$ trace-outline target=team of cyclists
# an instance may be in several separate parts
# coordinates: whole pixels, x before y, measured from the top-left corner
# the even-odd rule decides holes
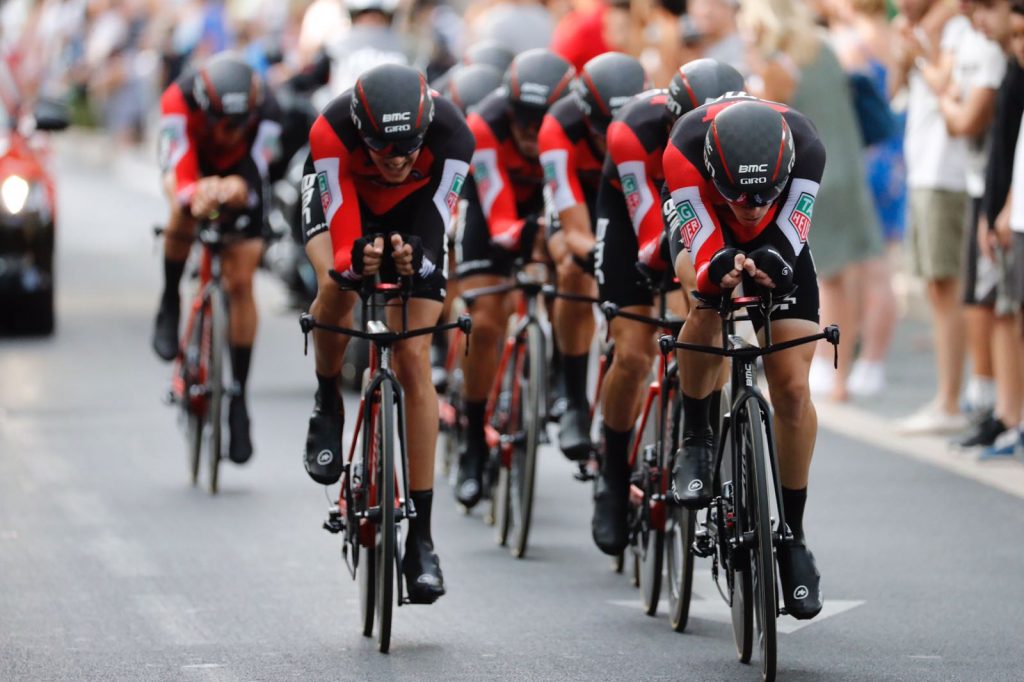
[[[331,101],[312,125],[302,185],[302,235],[320,287],[309,311],[322,323],[350,326],[357,293],[339,288],[337,279],[413,277],[408,327],[435,325],[449,296],[449,263],[461,291],[506,282],[523,263],[539,259],[553,264],[557,290],[600,299],[650,318],[656,288],[677,282],[668,302],[685,321],[679,340],[712,345],[721,331],[716,313],[693,306],[688,292],[717,296],[755,285],[793,294],[773,319],[776,342],[817,332],[818,284],[807,238],[826,153],[812,122],[793,109],[745,95],[742,75],[723,63],[704,58],[681,66],[667,89],[649,89],[639,61],[615,52],[593,58],[580,71],[546,48],[522,52],[503,69],[500,56],[492,52],[446,76],[442,97],[418,70],[401,64],[384,63],[361,73],[352,87]],[[178,80],[163,96],[160,161],[171,206],[165,248],[165,284],[153,335],[154,350],[165,360],[178,355],[179,284],[197,222],[229,214],[243,237],[223,255],[231,310],[230,347],[235,387],[229,411],[230,459],[244,463],[252,453],[244,391],[257,321],[251,280],[260,257],[267,169],[281,128],[275,100],[241,58],[220,54]],[[586,459],[597,448],[600,464],[592,522],[592,537],[601,551],[617,555],[627,545],[628,457],[643,387],[656,354],[656,328],[618,317],[609,324],[616,350],[600,400],[602,419],[600,442],[592,444],[587,370],[595,328],[592,304],[559,299],[551,312],[565,409],[560,418],[559,447],[570,460]],[[820,578],[803,532],[803,512],[817,423],[807,384],[813,346],[801,346],[766,358],[765,371],[773,400],[783,498],[792,538],[777,549],[786,610],[797,618],[813,618],[822,608]],[[430,528],[439,409],[431,371],[430,338],[422,337],[396,344],[393,363],[406,397],[410,493],[418,515],[410,523],[402,566],[413,603],[432,603],[446,591]],[[481,500],[487,451],[484,413],[511,307],[510,296],[486,296],[472,305],[473,341],[463,362],[465,437],[458,464],[454,497],[467,509]],[[675,503],[695,509],[710,504],[714,438],[710,407],[728,372],[708,355],[678,352],[685,422],[670,486]],[[338,384],[347,337],[314,332],[316,390],[304,457],[306,472],[320,485],[336,483],[343,472],[344,407]],[[447,252],[454,225],[454,258]]]

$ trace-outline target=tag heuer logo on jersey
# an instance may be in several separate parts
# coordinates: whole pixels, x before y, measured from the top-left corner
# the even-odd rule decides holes
[[[465,179],[463,175],[459,174],[455,174],[451,187],[446,196],[445,201],[450,211],[454,213],[457,206]]]
[[[798,198],[795,206],[789,218],[790,222],[797,231],[802,242],[806,243],[811,221],[815,199],[810,193],[802,192]]]
[[[324,213],[326,214],[332,202],[332,198],[326,172],[321,171],[317,175],[317,186],[320,193],[321,202]]]
[[[486,163],[479,163],[474,165],[473,170],[473,174],[480,196],[487,196],[491,182],[488,166]]]
[[[700,219],[694,210],[691,201],[687,199],[677,205],[677,212],[682,223],[680,230],[683,243],[687,250],[691,248],[694,238],[700,230],[702,226]]]
[[[626,174],[622,179],[622,184],[623,192],[630,217],[633,219],[641,203],[639,188],[635,175],[631,174]]]
[[[556,185],[557,175],[555,164],[549,161],[543,164],[543,171],[545,183],[551,187],[553,191]]]

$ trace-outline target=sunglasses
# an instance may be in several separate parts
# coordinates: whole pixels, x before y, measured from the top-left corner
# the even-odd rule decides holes
[[[770,205],[777,200],[785,188],[787,182],[778,183],[764,190],[757,192],[739,191],[722,185],[714,179],[715,186],[721,196],[726,199],[729,203],[744,207],[762,207]]]
[[[246,114],[244,115],[212,115],[208,118],[212,126],[222,125],[224,129],[230,132],[235,132],[249,127],[254,117],[252,114]]]
[[[519,104],[514,104],[510,106],[512,121],[519,127],[525,129],[539,129],[546,113],[546,109],[532,106],[526,106]]]
[[[425,141],[425,136],[420,136],[398,140],[385,140],[370,135],[360,134],[365,145],[376,154],[391,158],[409,156],[421,149]]]

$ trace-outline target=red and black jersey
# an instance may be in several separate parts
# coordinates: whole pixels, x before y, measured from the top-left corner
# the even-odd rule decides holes
[[[445,267],[445,235],[466,179],[474,147],[474,140],[460,111],[446,99],[434,94],[435,115],[409,176],[403,183],[392,184],[385,181],[370,157],[350,114],[352,91],[348,90],[330,103],[314,123],[310,132],[310,154],[303,180],[303,227],[306,239],[326,230],[330,230],[336,270],[349,278],[358,277],[351,269],[351,249],[367,227],[376,231],[392,231],[420,236],[424,247],[424,270],[418,274],[425,278],[437,267]]]
[[[479,200],[492,240],[511,250],[516,248],[526,217],[539,214],[543,211],[543,171],[539,160],[526,159],[519,151],[512,137],[510,127],[510,114],[504,93],[499,91],[486,97],[466,119],[476,141],[476,149],[472,158],[472,171]]]
[[[659,270],[664,268],[659,247],[664,228],[661,197],[665,176],[662,166],[663,153],[668,142],[672,119],[666,106],[667,92],[663,90],[651,90],[639,95],[622,108],[610,124],[607,137],[608,151],[604,169],[605,175],[611,185],[621,190],[637,237],[639,262]]]
[[[278,103],[270,92],[266,92],[261,106],[243,142],[233,147],[222,148],[215,145],[210,135],[210,122],[194,96],[194,84],[199,72],[191,70],[180,77],[166,89],[161,98],[161,127],[159,141],[159,163],[163,172],[174,172],[177,198],[185,205],[190,202],[198,180],[205,176],[239,174],[251,184],[262,184],[268,177],[268,167],[278,154],[282,115]],[[262,185],[250,188],[255,195],[262,195]]]
[[[731,105],[753,99],[748,96],[734,96],[713,101],[686,114],[674,126],[663,159],[666,180],[679,222],[672,231],[689,252],[696,270],[698,291],[710,294],[721,293],[718,285],[708,279],[708,265],[713,255],[724,246],[742,247],[764,235],[791,265],[806,246],[816,196],[825,166],[825,148],[813,124],[802,114],[781,104],[766,102],[783,115],[793,134],[795,161],[787,186],[755,228],[741,226],[715,187],[703,161],[706,132],[716,115]]]
[[[539,135],[540,158],[546,183],[550,190],[555,211],[560,212],[577,205],[586,205],[593,216],[602,170],[603,158],[595,147],[579,106],[570,98],[563,98],[551,107],[544,118]]]

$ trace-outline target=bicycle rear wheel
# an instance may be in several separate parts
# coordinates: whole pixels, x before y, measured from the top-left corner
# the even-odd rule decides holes
[[[380,521],[378,529],[378,541],[376,598],[378,626],[378,642],[380,652],[387,653],[390,645],[393,606],[394,602],[396,534],[395,507],[395,411],[393,386],[386,380],[380,387],[381,409],[377,422],[380,446],[377,467],[378,474],[376,482],[377,495],[380,508]]]
[[[763,417],[759,402],[754,398],[749,398],[743,407],[747,417],[745,421],[746,431],[744,435],[745,458],[752,460],[749,471],[748,486],[748,504],[745,511],[750,521],[748,528],[755,531],[755,543],[750,549],[753,607],[758,635],[762,672],[762,678],[767,682],[776,678],[778,595],[776,589],[775,557],[768,486],[768,478]]]
[[[222,292],[215,286],[211,286],[209,302],[209,329],[210,337],[207,370],[209,442],[208,457],[209,490],[212,495],[218,492],[218,478],[223,442],[223,419],[222,415],[225,392],[224,379],[224,360],[226,349],[228,323],[226,306]]]
[[[510,471],[510,497],[514,535],[512,553],[517,558],[525,557],[532,515],[535,487],[536,461],[540,430],[545,427],[546,417],[542,411],[546,361],[546,350],[542,332],[538,324],[531,324],[527,326],[526,359],[520,366],[521,372],[519,390],[520,404],[518,410],[522,438],[517,437]]]

